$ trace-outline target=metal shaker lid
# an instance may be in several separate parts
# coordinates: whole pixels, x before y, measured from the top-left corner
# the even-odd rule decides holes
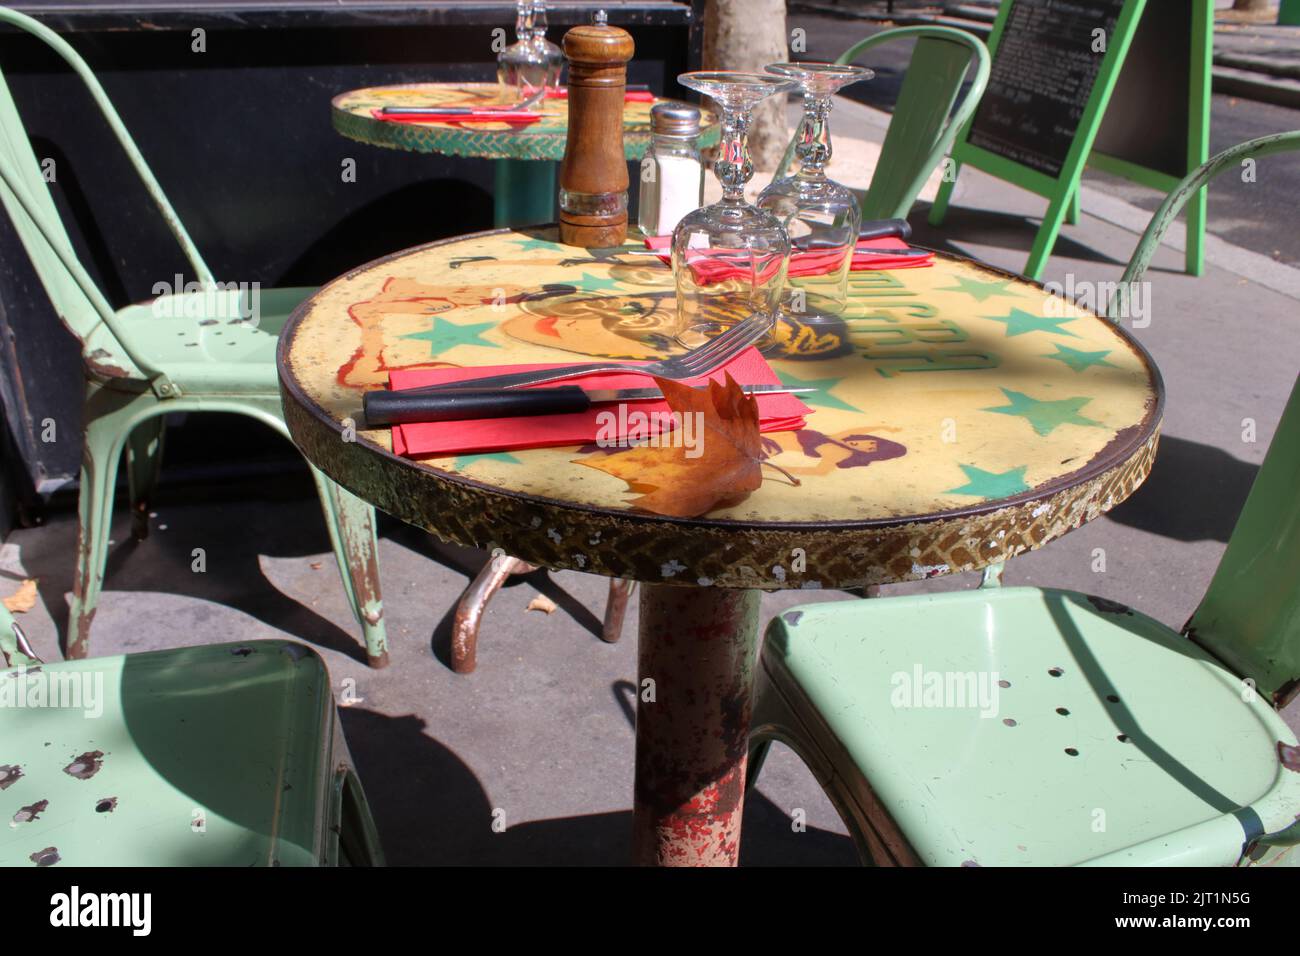
[[[680,136],[694,136],[700,132],[702,115],[700,109],[689,104],[673,101],[666,101],[654,105],[651,110],[651,125],[652,133]]]

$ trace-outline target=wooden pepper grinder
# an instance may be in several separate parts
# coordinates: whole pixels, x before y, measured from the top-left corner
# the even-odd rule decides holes
[[[593,24],[571,28],[563,37],[563,49],[569,64],[568,126],[566,147],[560,170],[560,238],[562,243],[587,248],[608,248],[623,244],[627,232],[628,178],[623,139],[623,116],[627,64],[634,54],[634,41],[626,31],[607,25],[605,10],[596,13]]]

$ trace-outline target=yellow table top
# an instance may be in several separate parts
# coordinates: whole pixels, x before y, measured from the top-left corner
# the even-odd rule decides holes
[[[813,409],[804,431],[769,434],[773,460],[802,480],[798,487],[770,478],[738,506],[684,522],[631,511],[624,481],[572,462],[572,447],[408,461],[392,455],[388,429],[356,432],[356,441],[338,440],[349,422],[360,422],[360,394],[386,384],[390,370],[424,366],[579,361],[585,356],[644,358],[665,355],[675,313],[671,270],[656,259],[613,251],[593,252],[559,245],[552,228],[477,234],[425,246],[361,267],[327,285],[301,307],[281,337],[281,375],[290,429],[310,460],[377,506],[463,544],[498,545],[530,562],[645,579],[760,587],[833,586],[890,581],[979,567],[1039,545],[1120,502],[1144,479],[1154,453],[1163,398],[1158,373],[1141,347],[1118,327],[1023,280],[968,261],[940,256],[933,267],[851,274],[851,305],[842,327],[782,327],[783,357],[771,361],[783,381],[820,390],[802,398]],[[643,555],[600,543],[601,534],[635,534]],[[568,548],[533,524],[534,519],[588,541]],[[437,514],[447,505],[476,510],[482,521]],[[791,573],[793,549],[803,549],[810,571],[798,577]],[[810,547],[819,551],[824,568],[814,570]]]
[[[541,121],[526,125],[502,123],[396,122],[375,119],[370,111],[387,106],[495,106],[503,103],[500,87],[494,83],[419,83],[358,89],[334,96],[331,104],[334,128],[348,138],[384,147],[449,155],[503,159],[562,160],[567,138],[568,99],[548,96],[536,109],[542,113]],[[624,108],[624,153],[629,160],[641,159],[650,143],[650,111],[655,102],[626,102]],[[717,141],[720,131],[710,112],[704,109],[700,146],[709,146]]]

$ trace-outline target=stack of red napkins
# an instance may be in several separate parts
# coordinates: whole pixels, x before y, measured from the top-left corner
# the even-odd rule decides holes
[[[920,250],[911,250],[906,241],[893,237],[859,240],[850,267],[851,271],[867,271],[930,266],[933,260],[933,253]],[[703,285],[748,275],[748,270],[723,261],[712,262],[709,257],[715,254],[721,259],[736,255],[736,250],[691,250],[690,266]],[[827,274],[838,262],[838,253],[834,251],[815,250],[792,253],[787,276],[796,277]],[[671,236],[646,237],[645,244],[650,250],[663,252],[659,257],[665,263],[671,263]],[[880,254],[896,250],[906,254],[900,255]]]
[[[580,445],[594,442],[601,430],[601,413],[618,415],[619,404],[603,404],[578,413],[396,425],[392,429],[393,448],[398,455],[416,458],[546,447]],[[390,385],[395,391],[444,384],[506,373],[558,367],[554,364],[398,370],[390,373]],[[698,386],[710,380],[723,382],[725,373],[742,385],[779,385],[780,380],[757,350],[752,348],[708,375],[684,380],[684,384]],[[801,429],[810,409],[793,394],[774,393],[757,395],[761,432]],[[605,373],[575,377],[535,387],[576,384],[588,389],[655,387],[652,377],[635,373]],[[671,411],[665,400],[626,403],[627,412],[644,412],[654,420],[654,413]],[[623,429],[618,435],[621,439],[628,429]]]

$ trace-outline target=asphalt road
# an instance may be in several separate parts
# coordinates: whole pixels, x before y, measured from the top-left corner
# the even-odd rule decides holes
[[[1271,157],[1258,164],[1255,183],[1245,183],[1228,172],[1220,176],[1210,187],[1208,231],[1232,243],[1291,265],[1300,266],[1300,229],[1296,228],[1300,190],[1300,152]],[[1245,140],[1275,132],[1300,129],[1300,111],[1217,94],[1212,97],[1210,137],[1211,154]],[[791,12],[788,16],[789,29],[802,28],[806,35],[806,49],[796,59],[833,60],[859,39],[885,28],[865,21]],[[876,70],[877,78],[845,88],[843,95],[882,109],[891,110],[911,56],[911,43],[896,43],[872,49],[858,61]],[[1142,208],[1154,211],[1164,197],[1157,191],[1110,175],[1090,170],[1085,173],[1085,182]]]

